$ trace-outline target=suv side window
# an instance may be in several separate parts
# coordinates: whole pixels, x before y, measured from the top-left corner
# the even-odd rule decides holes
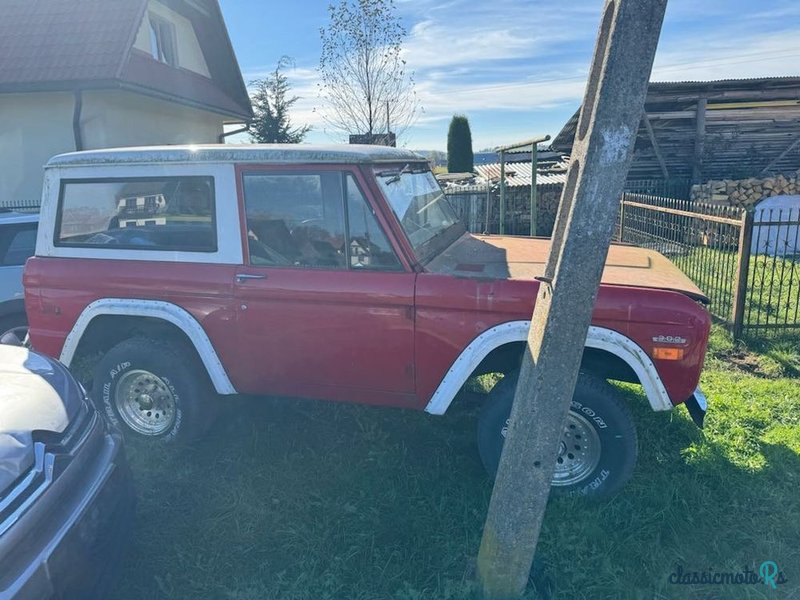
[[[244,173],[243,178],[250,265],[290,266],[321,269],[403,270],[374,213],[352,174],[333,171],[295,173]]]
[[[61,187],[54,240],[56,246],[79,247],[106,247],[114,249],[161,250],[199,252],[216,252],[217,246],[214,188],[214,178],[202,176],[185,177],[125,178],[86,180],[64,180]]]
[[[10,231],[11,235],[7,246],[2,254],[2,261],[0,261],[0,265],[5,266],[20,266],[25,264],[26,260],[35,253],[35,248],[37,232],[35,226],[27,226],[24,228],[12,228]],[[6,245],[0,240],[0,248]]]
[[[328,269],[346,269],[347,263],[345,224],[342,197],[341,173],[336,172],[244,174],[244,195],[246,207],[248,244],[251,265],[278,265]]]
[[[401,270],[402,267],[378,221],[377,217],[361,191],[354,177],[348,173],[345,179],[348,214],[348,223],[350,259],[350,266],[355,269],[384,270]]]

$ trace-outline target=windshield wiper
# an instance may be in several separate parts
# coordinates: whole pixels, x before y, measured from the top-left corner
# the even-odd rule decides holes
[[[395,183],[400,180],[402,175],[407,174],[411,174],[414,172],[410,164],[406,164],[401,170],[397,171],[389,171],[375,173],[377,177],[390,177],[385,183],[386,185],[390,185]]]

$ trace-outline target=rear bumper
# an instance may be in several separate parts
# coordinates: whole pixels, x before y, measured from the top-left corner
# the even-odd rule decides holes
[[[107,432],[105,426],[100,425],[100,434],[95,444],[85,444],[84,452],[97,452],[89,470],[90,476],[66,483],[72,484],[62,488],[58,485],[61,479],[68,479],[68,469],[62,475],[0,541],[0,555],[6,555],[0,566],[0,597],[17,599],[38,598],[107,598],[109,587],[113,584],[121,558],[130,540],[135,500],[131,476],[119,432]]]
[[[704,420],[708,406],[707,398],[698,387],[690,398],[686,400],[685,404],[693,420],[698,427],[702,429],[704,424]]]

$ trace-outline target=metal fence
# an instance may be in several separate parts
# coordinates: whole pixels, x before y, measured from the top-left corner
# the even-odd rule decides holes
[[[746,271],[747,291],[743,317],[744,333],[752,337],[780,337],[800,334],[800,209],[779,209],[758,210],[748,219],[749,227],[745,234],[745,247],[742,259],[747,266]]]
[[[708,205],[681,200],[636,194],[625,194],[622,201],[617,235],[619,240],[656,250],[667,256],[711,298],[710,311],[717,319],[729,325],[735,336],[750,338],[800,336],[800,218],[800,211],[787,209],[753,213],[738,207]]]
[[[501,203],[499,185],[495,184],[489,186],[482,184],[470,186],[454,186],[445,189],[445,193],[454,209],[472,233],[500,233],[501,213],[504,221],[502,231],[508,235],[530,235],[531,212],[530,185],[507,186],[505,192],[505,211],[500,210]],[[538,184],[537,190],[536,235],[549,237],[552,233],[563,188],[561,183]],[[669,198],[688,198],[692,182],[685,179],[672,179],[670,180],[629,180],[626,184],[626,192]]]
[[[643,194],[665,198],[682,199],[689,198],[692,185],[691,179],[636,179],[626,181],[625,188],[625,193]]]
[[[501,219],[499,186],[476,185],[445,188],[445,193],[450,204],[465,224],[470,232],[479,234],[486,233],[496,234],[500,232],[500,219]],[[507,235],[517,235],[526,236],[531,234],[530,186],[511,186],[506,188],[503,232]],[[549,236],[552,231],[563,186],[559,184],[537,185],[536,235]]]
[[[0,200],[0,210],[12,210],[24,212],[38,212],[40,205],[40,201],[20,201]]]

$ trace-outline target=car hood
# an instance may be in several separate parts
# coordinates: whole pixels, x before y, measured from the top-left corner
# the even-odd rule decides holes
[[[34,462],[34,431],[64,432],[70,420],[77,412],[83,399],[82,391],[61,365],[43,356],[20,347],[0,345],[0,499],[8,486],[18,479]]]
[[[513,279],[530,280],[543,275],[551,243],[550,239],[486,235],[475,235],[467,233],[425,266],[428,271],[449,274],[454,276],[493,279]],[[679,291],[693,298],[707,302],[707,297],[695,284],[664,256],[655,251],[626,245],[612,244],[609,250],[602,279],[603,284],[641,287]]]

